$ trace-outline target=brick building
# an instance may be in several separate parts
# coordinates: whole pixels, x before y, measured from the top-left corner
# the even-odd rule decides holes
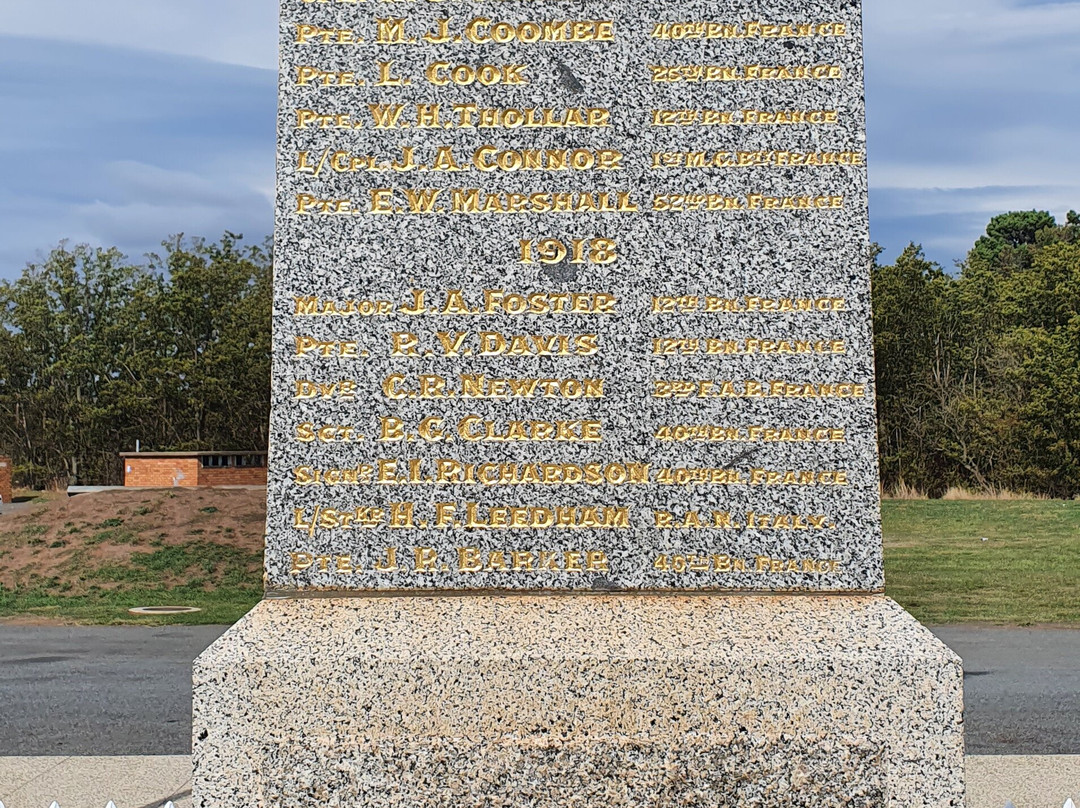
[[[267,480],[266,453],[252,452],[141,452],[120,454],[124,464],[124,487],[164,488],[173,487],[252,486],[265,486]]]
[[[0,457],[0,500],[4,504],[10,504],[13,500],[13,484],[12,480],[13,468],[13,464],[10,458],[6,457]]]

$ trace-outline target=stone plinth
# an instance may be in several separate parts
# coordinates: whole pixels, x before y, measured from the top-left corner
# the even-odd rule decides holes
[[[194,676],[195,806],[319,806],[359,808],[511,806],[574,808],[725,806],[961,806],[963,801],[962,674],[959,658],[885,597],[756,596],[473,596],[465,597],[381,597],[264,601],[196,661]]]

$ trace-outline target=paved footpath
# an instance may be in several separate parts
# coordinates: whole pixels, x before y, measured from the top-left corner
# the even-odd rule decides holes
[[[107,801],[114,800],[118,808],[158,808],[170,799],[177,808],[191,808],[190,759],[184,756],[166,757],[0,757],[0,800],[9,808],[46,808],[56,799],[62,808],[104,808]],[[967,758],[967,808],[1002,808],[1011,800],[1017,808],[1061,808],[1069,797],[1080,805],[1080,756],[1062,757],[983,757]]]

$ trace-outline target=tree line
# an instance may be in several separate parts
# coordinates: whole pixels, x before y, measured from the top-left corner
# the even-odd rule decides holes
[[[953,275],[927,260],[919,247],[911,244],[892,265],[872,267],[880,457],[885,490],[911,487],[937,497],[952,485],[983,491],[1011,490],[1068,499],[1080,495],[1080,216],[1072,211],[1062,226],[1048,212],[1012,212],[994,218]]]
[[[29,264],[16,281],[0,283],[0,453],[12,455],[17,483],[34,488],[120,484],[123,478],[117,452],[134,450],[138,440],[145,450],[265,449],[269,408],[271,288],[270,246],[243,246],[239,236],[227,232],[217,243],[173,238],[142,264],[131,263],[115,249],[60,245],[42,262]]]
[[[240,236],[228,232],[215,243],[173,237],[142,263],[132,263],[116,250],[61,244],[41,262],[28,264],[17,281],[0,283],[0,453],[13,456],[17,482],[34,488],[122,482],[117,452],[134,450],[137,440],[144,450],[265,450],[270,402],[272,264],[269,244],[244,245]],[[1080,494],[1080,216],[1071,212],[1061,225],[1048,213],[1033,211],[997,215],[954,273],[947,272],[912,244],[890,265],[881,264],[876,250],[872,270],[880,457],[884,489],[914,488],[935,497],[954,485],[983,491],[1010,490],[1070,498]]]

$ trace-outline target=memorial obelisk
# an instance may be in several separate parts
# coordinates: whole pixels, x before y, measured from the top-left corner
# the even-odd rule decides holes
[[[281,0],[273,382],[266,554],[267,598],[195,663],[194,796],[196,806],[596,806],[961,806],[964,797],[960,660],[884,595],[876,454],[861,24],[859,0],[676,2]]]

